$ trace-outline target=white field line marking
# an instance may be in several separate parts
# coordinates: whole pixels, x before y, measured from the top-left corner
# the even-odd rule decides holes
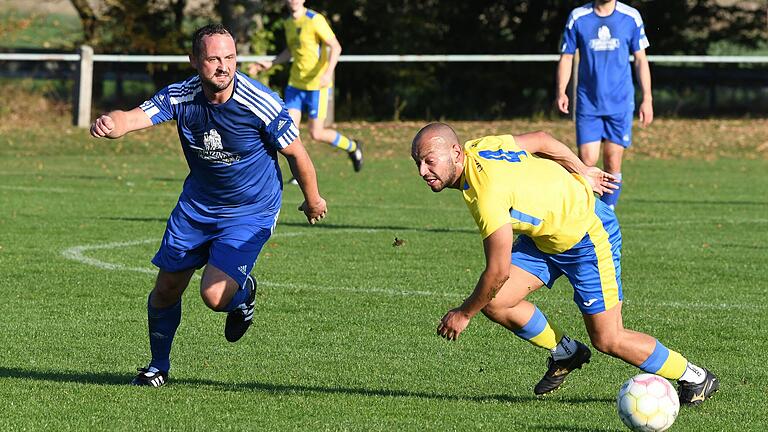
[[[62,251],[62,256],[71,260],[106,270],[115,270],[128,271],[149,274],[156,274],[158,270],[151,268],[131,267],[120,264],[108,262],[89,257],[84,253],[94,250],[116,249],[138,245],[157,242],[155,239],[142,240],[70,247]],[[295,283],[283,283],[258,280],[260,285],[297,290],[340,291],[356,293],[410,296],[436,296],[459,297],[458,293],[444,293],[425,291],[403,290],[379,288],[326,287]],[[307,234],[303,232],[291,232],[287,233],[277,233],[271,237],[292,237]],[[346,229],[337,231],[350,232],[359,232],[368,233],[382,231],[370,229]],[[195,278],[199,279],[199,275],[195,274]]]
[[[294,283],[275,282],[259,280],[259,284],[264,286],[297,290],[307,290],[324,292],[328,291],[366,294],[377,294],[395,296],[415,296],[460,298],[470,294],[466,292],[440,292],[383,288],[363,288],[313,285]],[[68,259],[105,270],[116,270],[136,272],[146,274],[156,274],[157,270],[153,268],[131,267],[116,263],[111,263],[89,257],[84,253],[95,250],[115,249],[156,242],[160,241],[155,239],[140,240],[89,245],[74,246],[61,251],[62,256]],[[639,301],[627,300],[624,304],[648,307],[659,306],[680,309],[742,310],[756,310],[766,309],[768,305],[731,303],[713,303],[670,301]],[[385,231],[380,229],[354,229],[350,228],[324,232],[317,232],[313,234],[333,234],[341,232],[348,233],[373,233]],[[304,235],[309,232],[289,232],[285,233],[276,233],[271,237],[292,237]],[[570,304],[571,300],[561,299],[559,303]],[[195,278],[199,280],[199,275],[195,273]]]

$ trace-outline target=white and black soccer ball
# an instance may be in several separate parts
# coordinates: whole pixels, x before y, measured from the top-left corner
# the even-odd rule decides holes
[[[664,431],[671,427],[677,417],[680,407],[678,395],[670,382],[661,376],[650,374],[639,374],[624,382],[617,395],[617,407],[619,416],[624,424],[633,431],[651,432]]]

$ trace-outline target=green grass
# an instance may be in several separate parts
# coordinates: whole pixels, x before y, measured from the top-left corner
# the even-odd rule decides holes
[[[12,8],[0,11],[0,35],[2,39],[0,46],[7,48],[24,48],[28,49],[37,48],[69,50],[73,50],[78,42],[83,40],[83,31],[79,17],[75,14],[50,14],[38,12],[21,12]]]
[[[589,366],[570,377],[561,391],[542,399],[533,398],[532,387],[544,371],[545,354],[478,315],[457,343],[448,343],[434,335],[438,319],[470,292],[484,264],[480,238],[458,192],[431,193],[417,176],[408,155],[408,141],[418,124],[341,124],[366,140],[369,156],[363,173],[352,174],[347,158],[317,143],[309,144],[329,206],[328,219],[311,228],[295,208],[301,200],[297,187],[286,187],[280,225],[255,267],[260,286],[254,326],[239,344],[230,344],[222,337],[224,317],[205,308],[197,293],[197,279],[185,295],[182,322],[174,345],[171,384],[158,390],[126,386],[135,369],[148,361],[145,302],[155,274],[150,262],[187,171],[171,126],[112,141],[94,141],[83,131],[56,124],[49,128],[0,131],[0,323],[0,430],[415,430],[621,431],[623,426],[615,413],[614,399],[620,384],[638,370],[597,352]],[[665,150],[642,142],[648,134],[670,134],[660,127],[640,133],[624,169],[626,185],[618,211],[625,239],[623,263],[626,326],[649,333],[721,376],[721,392],[699,409],[683,408],[673,431],[765,430],[768,373],[764,370],[765,295],[768,234],[768,161],[753,152],[750,159],[651,158],[642,149]],[[587,339],[568,284],[560,283],[551,291],[542,290],[531,296],[541,309],[576,338]],[[530,122],[459,124],[459,130],[504,133],[540,127]],[[678,136],[713,136],[724,124],[718,121],[710,130],[681,121]],[[572,134],[571,123],[557,122],[543,126],[552,129]],[[72,260],[78,246],[101,246],[79,251],[89,262]],[[725,140],[707,153],[728,154]],[[737,140],[734,123],[726,123],[726,133]],[[754,136],[767,136],[763,121]],[[400,248],[391,246],[395,237],[406,240]],[[676,154],[672,140],[663,155]],[[112,271],[93,265],[114,264]]]

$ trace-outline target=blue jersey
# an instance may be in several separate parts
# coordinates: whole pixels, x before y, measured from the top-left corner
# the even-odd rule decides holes
[[[281,100],[276,94],[260,83],[239,72],[234,76],[234,90],[230,100],[218,105],[211,104],[204,94],[199,76],[169,85],[140,106],[155,125],[175,118],[183,151],[190,170],[179,199],[179,207],[194,219],[203,222],[217,221],[223,223],[247,216],[250,223],[271,227],[281,206],[282,180],[277,158],[277,151],[290,145],[299,134]]]
[[[570,14],[563,36],[562,54],[573,54],[578,48],[580,55],[578,74],[577,105],[576,109],[578,113],[590,115],[610,115],[634,110],[634,89],[628,56],[649,46],[641,16],[637,10],[620,2],[616,2],[615,10],[611,15],[604,17],[597,16],[591,3],[575,9]]]

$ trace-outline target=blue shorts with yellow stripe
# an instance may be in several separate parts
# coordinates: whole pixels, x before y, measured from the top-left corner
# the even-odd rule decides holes
[[[534,275],[550,288],[558,277],[565,275],[574,288],[574,300],[582,313],[591,315],[610,309],[623,299],[620,261],[622,240],[618,222],[614,212],[603,202],[596,200],[595,211],[598,219],[588,231],[581,241],[565,252],[554,254],[548,254],[540,251],[529,236],[519,235],[513,246],[512,255],[512,264]]]
[[[307,112],[310,119],[325,119],[327,115],[330,92],[334,91],[332,87],[316,90],[303,90],[288,85],[285,90],[284,100],[286,108]]]

